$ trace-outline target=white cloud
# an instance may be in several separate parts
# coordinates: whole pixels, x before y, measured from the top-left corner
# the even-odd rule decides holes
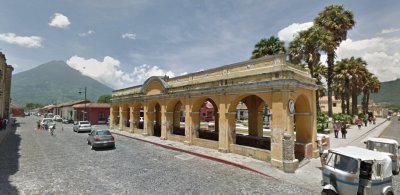
[[[0,34],[0,41],[3,41],[11,44],[15,44],[20,46],[30,48],[34,48],[43,47],[42,44],[43,39],[41,37],[37,36],[17,36],[16,34],[12,33],[2,33],[4,34]]]
[[[296,23],[294,23],[290,25],[289,26],[284,28],[278,32],[278,36],[281,41],[289,42],[293,40],[296,35],[297,35],[299,31],[305,30],[309,28],[313,25],[313,22],[308,22],[304,23],[300,23],[302,24]]]
[[[49,24],[49,26],[61,28],[66,28],[71,24],[67,16],[64,15],[60,13],[55,13]]]
[[[400,31],[400,28],[394,29],[396,28],[390,28],[388,29],[384,29],[380,32],[383,34],[391,33]]]
[[[133,73],[132,71],[131,76],[136,82],[136,84],[143,84],[143,82],[147,79],[152,76],[164,76],[175,77],[175,73],[174,73],[171,71],[164,70],[160,68],[157,66],[150,66],[145,64],[134,68]]]
[[[380,81],[388,81],[393,80],[400,77],[400,38],[388,38],[376,37],[374,38],[355,41],[348,39],[342,43],[337,51],[338,60],[345,58],[353,57],[360,57],[368,63],[367,68],[378,77]]]
[[[80,36],[83,37],[90,35],[95,34],[95,31],[91,30],[90,30],[89,31],[77,34]]]
[[[164,70],[156,66],[142,65],[134,68],[133,72],[130,73],[124,72],[120,69],[120,61],[109,56],[104,57],[102,61],[97,60],[92,58],[88,59],[74,55],[70,59],[66,61],[69,66],[81,72],[83,75],[88,76],[114,89],[116,89],[138,85],[142,84],[147,79],[152,76],[162,76],[166,75],[170,77],[174,77],[176,75],[171,71]]]
[[[136,34],[134,33],[125,33],[123,34],[122,35],[123,40],[124,39],[128,39],[135,40],[136,38]]]

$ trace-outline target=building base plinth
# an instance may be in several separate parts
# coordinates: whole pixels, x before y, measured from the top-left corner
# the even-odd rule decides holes
[[[299,163],[298,159],[294,159],[296,160],[287,160],[283,161],[283,171],[287,173],[295,173],[295,172],[298,168],[299,167]]]

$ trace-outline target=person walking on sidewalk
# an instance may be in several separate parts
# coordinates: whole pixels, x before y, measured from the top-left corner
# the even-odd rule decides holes
[[[365,127],[367,127],[368,121],[367,117],[365,117],[364,120]]]
[[[341,131],[343,140],[344,139],[346,139],[347,130],[346,129],[346,123],[343,121],[341,125]]]
[[[359,118],[357,118],[356,121],[355,121],[358,127],[358,129],[361,129],[362,123],[361,119]]]
[[[325,161],[326,155],[327,154],[323,152],[328,149],[328,141],[325,135],[323,135],[320,141],[317,141],[317,145],[319,149],[319,152],[321,165],[322,167]]]
[[[338,136],[340,128],[341,125],[340,125],[339,121],[335,121],[335,123],[333,125],[334,134],[335,138],[338,138]]]

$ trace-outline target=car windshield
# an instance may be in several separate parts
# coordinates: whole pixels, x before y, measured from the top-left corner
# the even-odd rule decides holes
[[[89,124],[89,122],[85,121],[81,121],[80,124]]]
[[[106,130],[102,130],[104,131],[96,131],[96,135],[111,135],[110,131]]]
[[[369,143],[368,149],[375,150],[382,152],[392,153],[391,146],[390,148],[391,144],[386,143],[374,142],[370,142],[370,145]]]
[[[356,173],[358,169],[358,162],[357,160],[347,156],[337,154],[335,160],[334,167],[343,171],[345,171],[351,173]]]

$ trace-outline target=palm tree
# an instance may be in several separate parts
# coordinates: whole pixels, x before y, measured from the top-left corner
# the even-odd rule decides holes
[[[357,114],[358,112],[357,106],[358,102],[358,95],[360,95],[362,91],[362,89],[366,82],[365,81],[368,74],[368,70],[366,68],[367,63],[363,60],[364,59],[351,57],[350,60],[351,76],[350,80],[351,84],[352,105],[352,114]]]
[[[335,66],[334,67],[334,73],[333,78],[335,82],[334,83],[333,88],[335,92],[335,97],[336,99],[340,99],[342,102],[342,113],[344,113],[349,114],[350,112],[349,101],[350,103],[350,79],[351,75],[349,65],[349,60],[347,59],[343,59],[340,61],[336,62]]]
[[[321,34],[320,28],[312,27],[304,31],[300,31],[298,36],[294,38],[292,42],[290,42],[288,50],[290,61],[295,64],[299,64],[303,60],[306,62],[312,76],[314,73],[314,67],[319,63],[321,54],[320,53],[321,48],[320,47],[320,32]]]
[[[319,64],[314,65],[314,71],[312,77],[316,79],[316,83],[319,87],[317,91],[316,92],[316,101],[317,111],[319,111],[321,110],[320,107],[319,99],[323,96],[325,95],[325,88],[323,83],[322,80],[323,77],[326,77],[327,70],[325,66],[321,63],[317,63]]]
[[[330,5],[325,8],[314,20],[314,25],[323,28],[326,32],[330,32],[329,36],[333,36],[333,39],[326,39],[327,42],[321,47],[327,54],[327,62],[328,66],[327,71],[327,77],[328,99],[328,115],[332,118],[332,86],[333,70],[335,55],[335,51],[342,41],[347,38],[347,31],[351,29],[355,24],[352,12],[344,9],[342,5]]]
[[[366,78],[366,82],[362,90],[363,90],[363,94],[362,103],[363,111],[364,113],[368,113],[368,111],[369,97],[370,93],[377,93],[380,89],[381,87],[379,79],[373,74],[372,73],[368,73],[368,75]]]
[[[268,39],[264,39],[266,38],[261,39],[255,46],[255,47],[252,53],[251,59],[254,59],[262,57],[268,55],[273,55],[277,54],[281,52],[286,52],[285,45],[284,47],[284,42],[279,40],[280,39],[274,36],[272,36]]]

